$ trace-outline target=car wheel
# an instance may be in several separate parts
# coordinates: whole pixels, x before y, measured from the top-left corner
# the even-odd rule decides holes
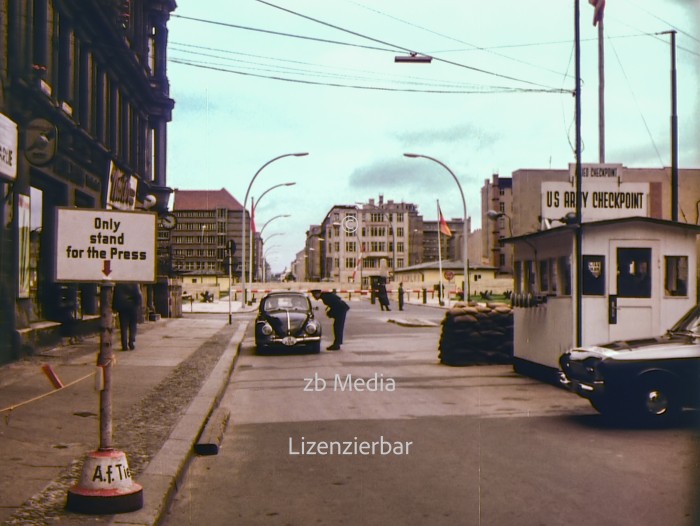
[[[653,379],[644,382],[638,391],[637,396],[637,413],[641,420],[646,423],[667,423],[673,421],[680,413],[680,405],[675,391],[670,382],[662,379]]]

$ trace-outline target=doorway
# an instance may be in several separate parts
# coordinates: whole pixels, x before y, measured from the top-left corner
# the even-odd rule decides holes
[[[611,260],[609,282],[611,287],[609,294],[617,297],[616,305],[610,307],[616,309],[615,323],[609,324],[610,340],[651,337],[659,333],[659,302],[658,283],[659,277],[653,274],[659,270],[654,263],[658,253],[657,243],[650,242],[611,240],[610,253]]]

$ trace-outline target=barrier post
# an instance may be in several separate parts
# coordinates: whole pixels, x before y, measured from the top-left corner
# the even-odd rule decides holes
[[[71,511],[88,514],[111,514],[135,511],[143,508],[143,488],[132,480],[126,456],[123,452],[115,450],[112,443],[112,405],[111,401],[112,369],[114,362],[112,341],[113,323],[112,301],[113,285],[110,281],[101,284],[100,300],[101,304],[100,345],[97,363],[99,373],[103,377],[96,382],[100,391],[100,411],[99,450],[87,453],[79,482],[68,490],[67,507]]]

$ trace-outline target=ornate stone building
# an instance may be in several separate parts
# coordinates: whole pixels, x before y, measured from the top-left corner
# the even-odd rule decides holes
[[[0,231],[0,363],[14,360],[38,346],[55,343],[68,323],[82,325],[94,319],[98,312],[97,284],[61,284],[54,282],[56,213],[57,207],[137,209],[148,195],[156,197],[156,210],[165,211],[171,192],[166,183],[166,129],[175,102],[170,97],[166,66],[167,22],[176,5],[175,0],[0,0],[0,117],[0,157],[6,161],[0,171],[2,225]]]

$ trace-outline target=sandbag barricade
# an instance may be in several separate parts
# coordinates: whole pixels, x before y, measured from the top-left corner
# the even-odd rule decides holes
[[[447,311],[442,323],[442,330],[439,347],[439,358],[441,363],[453,366],[492,364],[506,364],[512,362],[513,352],[513,315],[511,307],[507,304],[495,303],[471,305],[459,303]]]

